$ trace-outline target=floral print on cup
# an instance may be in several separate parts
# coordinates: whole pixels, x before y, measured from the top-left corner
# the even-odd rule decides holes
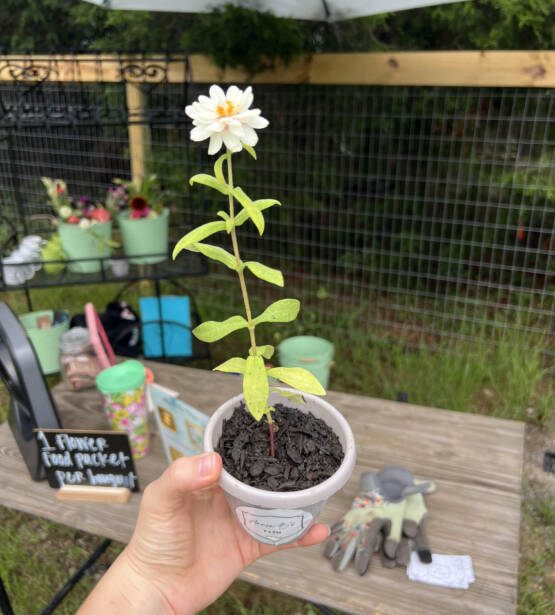
[[[122,431],[128,431],[133,458],[138,459],[145,456],[149,451],[149,442],[145,409],[145,396],[144,385],[142,385],[134,390],[117,393],[107,394],[103,394],[106,414],[111,424],[112,429]]]

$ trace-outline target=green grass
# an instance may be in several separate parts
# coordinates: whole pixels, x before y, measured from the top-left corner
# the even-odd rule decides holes
[[[101,539],[59,524],[52,523],[40,518],[0,507],[0,573],[13,606],[15,615],[40,612],[97,545]],[[57,613],[74,613],[94,586],[96,580],[86,575],[75,588]],[[98,563],[105,563],[116,556],[121,547],[114,543]]]
[[[425,347],[410,348],[382,339],[371,340],[341,339],[337,341],[336,364],[333,371],[331,388],[394,400],[399,391],[406,392],[411,403],[460,411],[477,412],[504,418],[536,421],[541,424],[547,423],[555,409],[555,397],[548,369],[542,364],[545,345],[540,338],[531,349],[526,350],[522,348],[516,335],[508,333],[496,342],[481,340],[472,345],[460,343],[431,350]]]
[[[443,343],[434,340],[435,349],[409,346],[402,332],[396,335],[390,331],[385,335],[360,323],[367,306],[358,306],[339,322],[342,328],[356,332],[353,336],[336,335],[309,306],[299,323],[263,329],[265,343],[277,342],[287,336],[301,333],[318,334],[334,339],[336,346],[335,364],[330,383],[331,389],[395,400],[398,392],[406,392],[411,403],[528,421],[543,426],[552,424],[555,396],[544,352],[548,342],[539,336],[503,330],[501,326],[489,327],[475,342]],[[13,600],[16,615],[28,612],[31,596],[35,612],[63,585],[71,570],[77,568],[98,542],[100,538],[0,507],[0,573]],[[553,500],[527,487],[524,491],[521,538],[522,549],[519,582],[519,615],[546,615],[554,610],[554,511]],[[238,582],[205,612],[209,615],[233,613],[243,615],[314,614],[311,606],[283,595]],[[99,310],[118,292],[119,284],[37,290],[32,293],[34,309],[62,307],[73,313],[82,312],[84,304],[92,297]],[[217,309],[208,284],[196,285],[188,280],[187,284],[195,293],[203,315],[218,319],[234,313],[233,300],[229,295],[218,295]],[[215,364],[235,354],[243,354],[247,337],[240,332],[213,346]],[[87,576],[56,612],[65,615],[73,614],[95,581]],[[24,293],[14,292],[0,297],[8,302],[18,314],[27,311]],[[136,306],[138,295],[153,294],[152,284],[143,281],[124,297]],[[0,423],[7,417],[7,394],[0,385]],[[114,544],[106,559],[114,558],[121,546]]]
[[[555,610],[555,508],[553,499],[546,494],[537,494],[529,487],[525,486],[522,510],[521,548],[521,556],[519,582],[518,611],[522,615],[551,615]]]

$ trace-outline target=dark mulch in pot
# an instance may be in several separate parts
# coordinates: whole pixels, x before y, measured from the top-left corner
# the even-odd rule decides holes
[[[273,413],[275,436],[275,457],[271,457],[268,424],[264,418],[258,423],[242,404],[236,407],[232,416],[224,421],[222,434],[216,448],[223,460],[223,466],[234,477],[251,486],[272,491],[294,491],[313,487],[330,477],[339,468],[344,456],[342,446],[337,436],[325,422],[309,413],[304,413],[294,408],[277,403]]]

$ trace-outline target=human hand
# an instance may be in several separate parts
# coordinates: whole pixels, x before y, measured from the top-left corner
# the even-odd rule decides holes
[[[330,533],[326,525],[316,523],[304,537],[297,542],[281,547],[274,547],[256,542],[241,529],[228,506],[224,493],[216,483],[221,472],[222,462],[218,454],[210,453],[200,456],[179,458],[156,480],[145,488],[135,531],[128,545],[99,584],[98,589],[107,596],[115,590],[119,593],[112,612],[99,605],[93,592],[78,614],[124,615],[128,613],[186,615],[195,613],[214,601],[231,583],[243,569],[260,557],[275,551],[296,546],[309,546],[323,541]]]

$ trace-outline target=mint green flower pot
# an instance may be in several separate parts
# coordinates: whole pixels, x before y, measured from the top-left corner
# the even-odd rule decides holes
[[[157,218],[150,218],[130,219],[128,210],[117,216],[125,255],[131,264],[152,264],[162,262],[168,258],[168,240],[169,210],[164,208]]]
[[[53,322],[54,318],[54,310],[43,310],[24,314],[19,318],[29,338],[38,358],[42,373],[46,375],[52,374],[60,371],[59,353],[58,340],[61,335],[69,329],[70,318],[68,312],[64,312],[66,317],[64,321],[48,328],[40,329],[37,325],[37,318],[43,316],[48,316]]]
[[[58,234],[61,240],[63,250],[69,260],[80,259],[94,259],[78,262],[74,262],[69,265],[69,271],[76,273],[94,273],[101,270],[101,262],[97,259],[102,258],[106,258],[111,256],[111,247],[107,244],[111,240],[112,222],[103,222],[91,225],[88,229],[83,229],[76,224],[60,224],[58,228]]]
[[[333,362],[334,346],[332,343],[322,338],[311,336],[296,336],[284,340],[278,345],[277,352],[280,365],[284,367],[301,367],[306,369],[312,373],[319,381],[325,389],[328,385],[330,368]]]

